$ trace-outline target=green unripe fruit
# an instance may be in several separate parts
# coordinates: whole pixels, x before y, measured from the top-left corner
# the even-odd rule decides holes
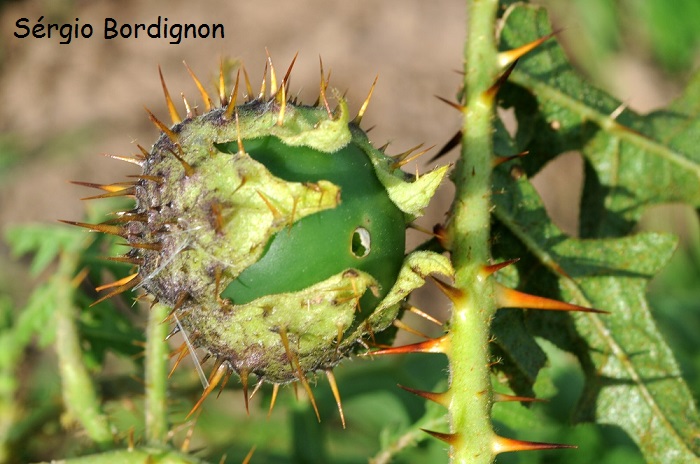
[[[419,215],[446,173],[446,166],[417,178],[401,171],[396,161],[374,148],[356,122],[349,121],[347,105],[340,97],[337,110],[330,112],[323,93],[321,106],[306,106],[286,101],[284,83],[278,93],[236,106],[233,100],[200,116],[190,114],[171,128],[151,117],[163,133],[149,153],[144,151],[143,172],[133,191],[138,205],[124,215],[121,233],[133,247],[124,259],[139,265],[138,277],[116,289],[122,291],[137,285],[173,309],[170,321],[185,331],[194,346],[203,348],[217,360],[215,383],[233,370],[246,379],[249,373],[278,384],[305,379],[305,374],[329,369],[365,343],[361,340],[387,328],[397,316],[401,302],[431,272],[451,272],[446,258],[426,252],[405,256],[405,226]],[[177,114],[166,91],[171,115]]]

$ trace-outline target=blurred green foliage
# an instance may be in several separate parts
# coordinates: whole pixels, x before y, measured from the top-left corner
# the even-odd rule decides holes
[[[608,66],[615,55],[623,51],[654,64],[666,73],[680,77],[686,76],[699,64],[700,42],[700,30],[697,26],[697,19],[700,15],[700,3],[694,0],[680,0],[671,2],[666,0],[573,0],[564,2],[556,0],[545,0],[541,3],[548,6],[562,28],[577,38],[567,44],[573,52],[574,60],[598,81],[607,82]]]
[[[342,430],[331,391],[322,379],[314,389],[323,421],[319,426],[309,405],[296,399],[292,388],[283,389],[274,412],[266,418],[271,391],[265,386],[258,392],[249,418],[242,409],[241,390],[232,385],[217,399],[207,401],[192,438],[197,455],[215,462],[225,455],[229,462],[240,462],[254,444],[265,443],[255,452],[254,463],[365,463],[369,457],[411,438],[392,463],[446,462],[446,446],[419,432],[419,427],[447,431],[443,410],[395,387],[397,383],[435,392],[445,388],[446,361],[427,356],[417,355],[401,359],[363,359],[346,362],[336,372],[349,429]],[[58,374],[54,356],[48,348],[54,337],[51,316],[57,293],[49,274],[60,251],[85,242],[85,232],[61,226],[2,224],[4,238],[16,257],[33,254],[33,259],[22,261],[23,277],[1,274],[0,315],[0,459],[9,462],[32,462],[94,451],[89,442],[72,428],[65,429]],[[664,71],[682,77],[698,64],[700,3],[694,0],[664,1],[552,0],[549,5],[558,12],[562,27],[568,27],[567,17],[579,18],[583,41],[576,47],[579,64],[593,76],[603,76],[606,69],[599,67],[621,50],[629,50],[657,63]],[[104,407],[124,444],[132,433],[137,439],[143,431],[143,409],[140,377],[143,315],[126,300],[107,301],[88,309],[95,296],[92,288],[109,274],[117,278],[125,276],[129,267],[99,260],[99,256],[115,255],[113,240],[101,237],[91,241],[81,254],[81,265],[90,269],[87,279],[73,294],[75,304],[82,309],[79,321],[86,366],[95,377]],[[583,376],[575,358],[542,341],[549,363],[533,386],[535,393],[550,400],[547,404],[496,406],[493,413],[500,431],[519,438],[578,444],[580,450],[504,455],[497,462],[529,464],[559,462],[640,463],[644,460],[632,442],[620,429],[589,424],[571,427],[572,418],[583,389]],[[700,243],[695,216],[689,242],[681,245],[670,265],[654,282],[649,296],[657,322],[677,357],[697,401],[700,389]],[[172,379],[171,416],[176,443],[182,443],[189,429],[184,417],[202,391],[198,379],[186,361]],[[30,142],[5,133],[0,138],[0,194],[9,175],[32,162]],[[32,279],[33,291],[20,306],[7,295],[15,279]],[[507,387],[495,379],[497,391],[507,391]],[[99,219],[104,211],[93,211],[89,214]],[[78,130],[74,142],[86,140]]]

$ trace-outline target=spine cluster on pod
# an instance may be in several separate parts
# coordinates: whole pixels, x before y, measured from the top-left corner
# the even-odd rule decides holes
[[[98,224],[65,221],[75,225],[124,238],[131,250],[111,259],[135,265],[134,274],[98,288],[107,292],[95,303],[138,288],[172,309],[167,319],[174,333],[182,332],[186,340],[176,352],[175,368],[194,348],[202,348],[215,363],[210,375],[203,378],[204,393],[190,415],[217,386],[222,388],[234,372],[242,379],[247,406],[249,378],[274,384],[275,397],[280,385],[299,381],[314,402],[307,377],[325,371],[340,409],[340,398],[332,370],[340,361],[364,347],[395,321],[407,296],[431,273],[453,274],[446,257],[426,251],[405,255],[405,230],[422,212],[447,172],[448,165],[419,176],[405,173],[399,168],[423,152],[414,150],[391,158],[372,146],[360,124],[371,94],[351,120],[345,100],[336,93],[337,106],[332,109],[327,96],[329,83],[322,66],[319,99],[314,105],[304,105],[288,97],[289,77],[294,60],[279,83],[269,55],[259,93],[254,93],[245,70],[238,72],[232,90],[226,89],[222,65],[216,104],[194,73],[187,67],[202,98],[203,114],[183,97],[186,114],[182,118],[160,74],[171,125],[164,123],[148,110],[148,116],[161,134],[150,150],[141,147],[134,157],[112,156],[142,168],[133,182],[104,185],[77,182],[106,192],[89,199],[126,196],[135,198],[135,208],[117,213],[117,219]],[[238,94],[245,94],[245,102],[238,104]]]

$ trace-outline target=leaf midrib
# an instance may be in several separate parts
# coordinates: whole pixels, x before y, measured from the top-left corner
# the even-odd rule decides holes
[[[559,89],[541,82],[525,72],[516,70],[510,75],[510,81],[530,89],[539,97],[553,101],[579,115],[582,119],[592,121],[612,137],[616,137],[642,150],[656,155],[691,172],[700,180],[700,165],[687,158],[684,154],[674,150],[623,124],[603,113],[577,100]]]
[[[629,357],[618,343],[611,331],[606,328],[600,316],[592,313],[586,313],[579,316],[589,318],[599,335],[611,348],[613,354],[630,376],[650,409],[656,417],[661,418],[665,424],[664,428],[670,431],[677,442],[681,443],[686,451],[691,454],[696,455],[680,432],[667,417],[659,405],[654,396],[646,387]],[[561,275],[560,269],[562,269],[555,259],[545,250],[540,247],[535,240],[519,227],[517,221],[501,208],[496,208],[494,214],[498,219],[508,227],[511,231],[543,265],[556,275],[561,277],[563,285],[574,297],[573,303],[584,306],[593,307],[591,302],[573,279]]]

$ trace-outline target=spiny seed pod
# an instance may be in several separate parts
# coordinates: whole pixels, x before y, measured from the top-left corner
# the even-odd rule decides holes
[[[125,237],[133,249],[119,259],[139,266],[137,274],[107,287],[114,288],[100,300],[140,286],[160,303],[173,307],[169,320],[188,335],[189,341],[216,359],[215,367],[202,400],[216,385],[236,371],[245,384],[250,374],[277,385],[299,380],[308,391],[307,373],[329,370],[364,344],[362,340],[388,328],[397,316],[402,302],[431,272],[452,273],[448,259],[434,253],[417,252],[405,257],[405,227],[420,215],[448,170],[446,166],[419,177],[401,171],[411,152],[393,158],[374,148],[358,125],[370,98],[351,122],[345,100],[337,95],[338,107],[332,111],[326,97],[327,80],[322,76],[319,103],[311,107],[286,99],[289,70],[279,87],[270,61],[270,93],[267,97],[265,78],[259,95],[237,106],[238,78],[230,98],[226,96],[222,71],[220,83],[221,108],[212,108],[210,97],[195,76],[190,72],[203,97],[206,113],[197,115],[185,100],[188,116],[182,121],[163,82],[165,96],[174,125],[169,128],[149,112],[149,116],[162,133],[152,149],[131,160],[144,169],[135,184],[121,189],[98,186],[110,192],[100,197],[131,194],[137,199],[135,209],[121,214],[121,225],[73,223]]]

